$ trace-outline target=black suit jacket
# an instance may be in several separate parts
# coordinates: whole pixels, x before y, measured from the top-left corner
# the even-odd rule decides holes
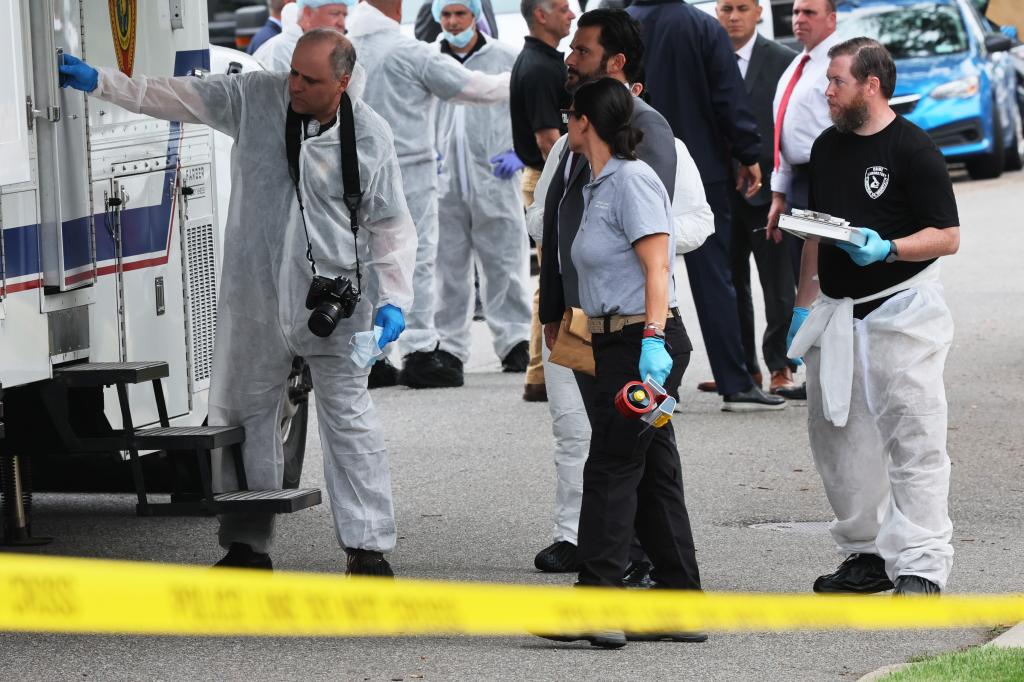
[[[759,206],[769,204],[771,200],[770,180],[774,162],[774,123],[773,104],[778,82],[782,75],[797,53],[793,50],[757,34],[744,81],[745,87],[750,97],[752,107],[762,142],[759,160],[762,176],[762,188],[755,196],[747,201],[752,205]]]
[[[418,11],[414,26],[414,34],[417,39],[429,43],[433,43],[441,32],[441,25],[434,20],[432,13],[432,0],[426,0]],[[490,29],[493,38],[498,38],[498,27],[491,0],[482,0],[482,11]]]
[[[581,156],[566,184],[565,169],[569,156],[566,146],[545,198],[535,197],[537,201],[544,200],[544,225],[540,279],[540,298],[539,319],[543,324],[560,321],[567,307],[579,307],[578,277],[572,262],[570,249],[582,219],[583,211],[583,188],[589,181],[591,172],[588,162]],[[669,124],[661,114],[638,98],[634,98],[634,109],[630,124],[644,132],[644,138],[637,150],[638,157],[652,167],[665,186],[671,199],[674,191],[676,168],[675,140]]]
[[[761,143],[747,93],[743,86],[731,42],[717,20],[700,9],[679,0],[636,0],[626,11],[640,23],[645,46],[644,65],[651,104],[667,119],[675,135],[683,141],[693,157],[705,184],[729,181],[732,172],[729,156],[745,164],[755,164],[761,153]]]

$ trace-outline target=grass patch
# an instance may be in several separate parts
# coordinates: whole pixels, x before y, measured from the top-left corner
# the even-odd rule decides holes
[[[1024,682],[1024,649],[1008,649],[993,647],[975,647],[964,651],[945,654],[913,663],[905,668],[894,672],[882,678],[882,682]]]

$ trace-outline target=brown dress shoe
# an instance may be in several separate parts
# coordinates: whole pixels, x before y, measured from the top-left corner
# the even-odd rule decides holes
[[[793,380],[793,374],[789,366],[781,369],[772,371],[769,393],[776,394],[781,390],[788,391],[798,387]]]
[[[523,396],[523,400],[529,402],[547,402],[548,400],[545,384],[525,384]]]
[[[697,387],[699,391],[703,392],[716,393],[717,391],[717,383],[713,380],[700,382]],[[755,385],[759,389],[763,387],[763,376],[761,372],[751,373],[751,377]]]

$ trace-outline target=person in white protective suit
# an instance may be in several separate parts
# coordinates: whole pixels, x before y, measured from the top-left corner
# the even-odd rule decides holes
[[[492,336],[493,348],[506,372],[525,372],[529,358],[528,343],[532,300],[526,286],[529,276],[528,247],[519,188],[521,172],[504,166],[503,159],[513,154],[510,112],[506,102],[484,107],[441,102],[438,109],[438,149],[445,162],[439,178],[439,231],[437,264],[438,302],[434,319],[440,340],[439,354],[443,362],[457,370],[461,378],[463,366],[470,356],[470,330],[474,305],[474,263],[479,273],[483,312]],[[473,70],[497,75],[511,70],[518,51],[495,39],[486,39],[474,26],[480,9],[480,0],[434,1],[432,10],[443,31],[439,51]]]
[[[383,434],[366,385],[368,368],[353,357],[349,341],[380,327],[379,347],[396,339],[404,327],[402,311],[410,305],[416,236],[402,193],[401,178],[389,126],[353,93],[351,97],[362,195],[358,237],[350,230],[349,213],[343,201],[338,115],[356,56],[349,41],[334,30],[318,29],[305,34],[294,51],[292,75],[263,72],[196,78],[127,77],[116,69],[95,69],[72,57],[59,69],[69,85],[134,112],[177,121],[206,124],[233,137],[231,198],[226,228],[210,404],[210,424],[243,424],[247,436],[241,451],[249,489],[280,489],[283,477],[283,449],[279,431],[282,392],[295,355],[304,356],[312,371],[328,492],[338,538],[348,555],[346,573],[392,575],[384,554],[394,548],[396,536],[389,470]],[[313,335],[305,302],[313,275],[306,248],[316,260],[316,274],[330,278],[344,276],[357,283],[359,262],[377,278],[375,301],[363,295],[350,318],[342,317],[329,337]],[[219,541],[229,551],[219,565],[270,569],[273,515],[221,515]],[[290,106],[302,122],[296,126],[298,186],[293,183],[288,161],[285,126]],[[213,470],[217,490],[237,489],[233,461],[225,456]]]
[[[347,20],[348,31],[370,83],[365,96],[366,102],[389,123],[393,131],[409,210],[416,225],[418,237],[413,304],[407,315],[408,328],[399,343],[404,365],[400,378],[381,378],[374,386],[397,380],[413,388],[458,386],[461,378],[455,369],[444,365],[438,352],[439,336],[434,325],[435,305],[435,270],[438,246],[438,191],[435,104],[437,99],[469,104],[493,104],[508,100],[509,73],[494,75],[470,70],[432,46],[405,35],[400,30],[402,0],[364,0],[353,9]]]
[[[554,457],[556,474],[555,519],[551,545],[540,551],[535,560],[536,567],[543,572],[574,571],[584,467],[590,446],[591,427],[577,380],[572,370],[550,361],[550,348],[543,344],[544,367],[555,446]],[[585,82],[608,76],[618,79],[638,97],[644,86],[639,83],[642,43],[630,17],[620,11],[591,11],[581,17],[569,59],[570,87],[575,88]],[[714,217],[707,202],[699,172],[685,145],[675,138],[674,179],[672,197],[672,215],[678,255],[694,250],[714,231]],[[567,136],[561,136],[549,153],[534,193],[535,201],[527,210],[527,228],[537,243],[543,243],[545,206],[552,183],[560,167],[564,169],[572,166],[566,151]],[[635,546],[626,582],[644,584],[649,564]],[[665,124],[664,130],[651,127],[652,140],[672,133]],[[580,191],[576,184],[566,191]]]
[[[896,595],[937,594],[945,588],[952,564],[952,525],[948,512],[950,461],[946,450],[947,412],[942,372],[954,329],[939,280],[939,257],[956,253],[959,245],[959,217],[946,163],[928,135],[892,111],[888,101],[895,87],[896,69],[888,50],[870,38],[854,38],[830,48],[827,96],[833,125],[815,141],[810,157],[811,208],[849,221],[867,237],[864,245],[806,242],[791,331],[790,358],[803,356],[807,365],[808,425],[812,453],[835,516],[830,533],[846,558],[835,572],[819,577],[812,588],[817,592],[871,593],[894,589]]]
[[[267,71],[286,72],[290,71],[292,54],[299,39],[307,31],[317,28],[330,28],[345,33],[345,21],[350,7],[355,4],[356,0],[295,0],[294,8],[287,6],[282,10],[282,31],[268,40],[252,54]]]

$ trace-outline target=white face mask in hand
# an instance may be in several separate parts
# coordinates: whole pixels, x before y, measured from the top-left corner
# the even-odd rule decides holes
[[[352,347],[351,358],[360,368],[370,368],[378,359],[384,355],[383,351],[378,344],[382,334],[382,327],[375,325],[372,331],[366,331],[353,334],[350,340],[350,344]]]

